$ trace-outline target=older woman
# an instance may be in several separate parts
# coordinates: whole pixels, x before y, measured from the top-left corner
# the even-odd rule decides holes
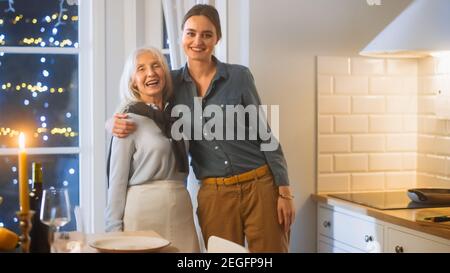
[[[153,48],[142,48],[134,51],[127,60],[122,76],[120,89],[122,99],[119,113],[128,113],[129,118],[140,127],[132,136],[125,138],[113,138],[110,154],[108,201],[106,212],[106,231],[134,231],[153,230],[172,242],[173,246],[178,247],[181,252],[199,252],[199,247],[192,214],[192,206],[189,194],[184,183],[188,173],[188,168],[186,148],[184,142],[172,140],[170,136],[170,107],[169,100],[172,94],[172,84],[167,64],[163,55],[157,50]]]

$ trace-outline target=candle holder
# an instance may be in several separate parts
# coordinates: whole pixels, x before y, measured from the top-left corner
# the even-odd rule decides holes
[[[32,226],[32,218],[36,211],[30,210],[27,212],[19,211],[15,212],[18,217],[21,231],[21,235],[19,236],[20,240],[20,244],[22,249],[22,253],[29,253],[30,251],[30,245],[31,239],[29,234],[31,230]]]

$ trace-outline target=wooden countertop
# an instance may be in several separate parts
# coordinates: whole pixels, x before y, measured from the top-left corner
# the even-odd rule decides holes
[[[385,222],[390,223],[412,229],[418,231],[437,236],[450,240],[450,222],[436,223],[427,222],[423,220],[426,217],[450,215],[450,207],[433,208],[411,209],[385,210],[380,210],[361,205],[329,196],[325,194],[313,194],[312,197],[316,202],[326,204],[332,206],[336,206],[351,210],[352,211],[378,219]]]

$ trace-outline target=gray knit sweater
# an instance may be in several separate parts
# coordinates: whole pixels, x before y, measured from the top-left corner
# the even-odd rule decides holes
[[[106,209],[106,231],[123,231],[123,218],[125,209],[127,190],[129,186],[144,184],[159,180],[171,180],[182,181],[186,179],[187,174],[178,172],[176,167],[176,163],[169,139],[164,136],[158,126],[150,118],[134,114],[128,114],[130,120],[135,122],[138,128],[136,132],[126,138],[114,138],[111,149],[110,173],[108,195],[108,203]]]

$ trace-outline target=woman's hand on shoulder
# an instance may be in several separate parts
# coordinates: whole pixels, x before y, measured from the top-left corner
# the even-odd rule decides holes
[[[121,138],[125,138],[136,131],[137,127],[135,122],[134,122],[129,119],[127,114],[115,114],[114,117],[114,124],[112,132],[115,137]]]

